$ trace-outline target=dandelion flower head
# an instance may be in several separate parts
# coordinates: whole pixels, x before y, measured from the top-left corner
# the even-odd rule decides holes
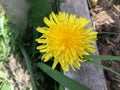
[[[42,53],[46,53],[42,56],[42,60],[43,58],[44,62],[46,62],[52,58],[54,58],[54,62],[52,66],[53,70],[55,68],[58,63],[59,63],[64,71],[69,71],[69,67],[72,67],[73,70],[78,69],[80,69],[81,63],[81,62],[85,62],[85,60],[83,60],[83,56],[85,55],[89,55],[89,53],[91,53],[95,52],[95,46],[92,44],[96,41],[97,37],[97,32],[93,32],[92,30],[93,28],[91,27],[87,28],[85,27],[89,24],[90,20],[85,19],[87,18],[79,17],[79,18],[74,14],[69,14],[65,12],[60,12],[57,14],[56,14],[52,12],[49,16],[49,18],[45,17],[44,18],[44,23],[48,26],[44,27],[38,27],[37,30],[38,32],[42,33],[42,36],[35,40],[41,45],[37,46],[37,50],[38,50]]]

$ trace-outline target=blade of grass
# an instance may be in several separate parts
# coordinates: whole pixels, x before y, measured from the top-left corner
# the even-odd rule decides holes
[[[116,56],[104,55],[88,55],[84,56],[85,59],[89,59],[100,60],[120,60],[120,56]]]
[[[119,76],[120,76],[120,73],[117,72],[108,67],[105,66],[97,63],[93,61],[88,61],[88,63],[89,63],[102,68],[107,70]]]
[[[18,44],[21,51],[25,59],[25,60],[28,70],[29,71],[32,83],[33,90],[37,90],[37,88],[35,84],[35,81],[32,69],[30,60],[28,55],[27,54],[27,53],[23,45],[22,44]]]
[[[99,32],[99,34],[119,34],[116,32]]]
[[[65,87],[63,85],[59,84],[58,90],[66,90],[64,89]]]
[[[58,89],[59,90],[65,90],[65,87],[63,85],[59,84]],[[60,68],[60,72],[63,74],[64,74],[62,68]]]
[[[52,78],[58,82],[62,85],[70,89],[71,90],[92,90],[86,86],[75,81],[61,73],[56,70],[50,69],[52,68],[47,65],[43,63],[37,63],[37,66]]]
[[[109,37],[107,36],[118,34],[117,32],[99,32],[98,35],[98,39],[104,38],[105,37]]]

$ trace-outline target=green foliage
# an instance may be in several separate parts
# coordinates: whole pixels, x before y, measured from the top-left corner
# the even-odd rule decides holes
[[[104,55],[87,55],[83,57],[85,58],[83,59],[88,59],[101,60],[120,60],[120,56],[116,56]]]
[[[119,33],[111,32],[99,32],[98,35],[98,39],[101,39],[106,37],[110,37],[112,35],[117,35]]]
[[[29,11],[29,15],[28,13],[29,21],[28,19],[30,26],[31,26],[33,30],[29,31],[31,30],[29,30],[27,33],[27,36],[29,32],[30,34],[28,35],[32,37],[29,37],[33,40],[30,40],[31,47],[28,47],[32,49],[29,50],[28,48],[29,52],[29,55],[33,57],[32,60],[34,57],[36,47],[36,43],[35,39],[38,38],[38,32],[34,29],[36,29],[36,27],[45,25],[44,24],[43,19],[46,15],[46,17],[50,14],[52,10],[51,6],[49,2],[49,0],[38,0],[34,1],[32,0],[29,2],[33,2],[33,3],[30,8]],[[30,32],[32,31],[32,33]]]
[[[107,61],[111,60],[115,61],[113,60],[118,60],[119,61],[120,60],[120,56],[116,56],[104,55],[88,55],[84,56],[84,58],[85,59],[92,60],[90,59],[99,60],[107,60]],[[93,61],[87,61],[87,63],[89,63],[102,68],[111,72],[117,75],[118,76],[120,76],[120,73],[117,72],[108,67],[105,66],[101,64],[99,64]]]
[[[118,76],[120,76],[120,73],[117,72],[108,67],[105,66],[101,64],[99,64],[93,61],[88,61],[88,63],[93,64],[95,66],[102,68],[115,74]]]
[[[3,61],[7,59],[10,54],[11,49],[12,51],[13,45],[14,44],[16,39],[17,39],[18,35],[18,31],[15,25],[16,24],[11,23],[5,14],[2,14],[0,17],[0,61]]]
[[[12,49],[15,48],[15,42],[18,36],[18,30],[16,26],[16,25],[11,22],[3,11],[1,11],[0,14],[0,90],[10,90],[10,83],[7,82],[7,78],[4,70],[4,64],[8,59],[8,58],[12,53],[10,52],[14,50]]]
[[[11,90],[10,87],[10,83],[6,82],[5,82],[0,89],[1,90]]]
[[[5,75],[1,70],[0,72],[0,83],[2,83],[5,79]]]
[[[34,4],[37,0],[25,0],[28,4],[30,6]]]
[[[9,54],[10,49],[9,42],[9,37],[10,37],[7,29],[5,29],[5,26],[6,20],[4,15],[3,14],[0,18],[0,61],[6,59],[6,58]],[[6,47],[7,47],[7,48],[6,49]]]
[[[48,0],[37,0],[32,6],[29,12],[29,16],[30,22],[32,26],[43,26],[44,25],[43,20],[43,19],[46,15],[46,18],[52,10],[51,7],[51,6]]]
[[[43,63],[37,63],[37,66],[46,73],[52,78],[58,82],[62,85],[65,86],[71,90],[91,90],[91,89],[84,85],[80,84],[73,80],[69,78],[60,72],[59,72],[55,70],[51,69],[52,68],[47,65]]]
[[[33,72],[31,65],[31,62],[27,53],[26,52],[26,51],[23,45],[22,44],[24,43],[19,43],[19,47],[25,59],[25,61],[27,65],[28,70],[30,74],[33,88],[33,90],[37,90],[36,83],[35,85],[35,80]]]

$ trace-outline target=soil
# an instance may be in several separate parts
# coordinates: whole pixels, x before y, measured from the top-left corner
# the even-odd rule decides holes
[[[98,1],[97,5],[96,5],[90,9],[91,18],[94,26],[97,31],[99,32],[98,36],[98,40],[97,42],[98,48],[100,55],[109,55],[120,56],[120,5],[116,5],[115,2],[108,2],[108,0],[98,0]],[[120,77],[108,71],[104,70],[104,72],[108,88],[108,90],[120,90]],[[120,73],[120,61],[102,61],[102,64]],[[112,1],[116,1],[118,0],[114,0]]]
[[[23,59],[19,57],[14,57],[12,54],[11,57],[9,59],[4,65],[6,75],[6,79],[11,85],[11,89],[13,87],[15,88],[11,90],[32,90],[31,86],[31,82],[30,75],[28,73],[27,67],[24,59]]]

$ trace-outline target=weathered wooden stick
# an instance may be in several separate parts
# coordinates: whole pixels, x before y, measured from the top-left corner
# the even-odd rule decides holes
[[[63,73],[67,76],[79,82],[80,83],[82,83],[89,87],[93,90],[107,90],[107,88],[104,75],[103,70],[90,64],[84,63],[83,62],[81,69],[76,71],[75,73],[70,67],[70,71],[66,73]],[[85,18],[90,19],[90,17],[88,9],[87,1],[85,0],[63,0],[63,2],[61,2],[60,7],[61,11],[65,11],[69,13],[73,13],[77,15],[78,17],[80,16],[87,17]],[[99,61],[95,61],[100,64],[101,62]],[[98,50],[97,52],[94,54],[98,54]],[[64,90],[68,90],[67,88]],[[96,48],[97,50],[97,45]],[[91,23],[90,25],[92,25]]]

